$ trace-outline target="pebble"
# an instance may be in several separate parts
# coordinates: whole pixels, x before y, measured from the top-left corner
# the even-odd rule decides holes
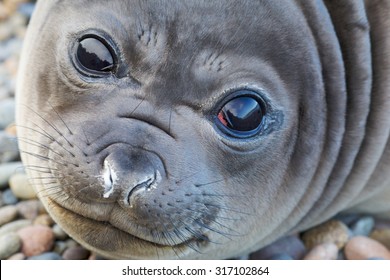
[[[6,134],[10,137],[17,137],[17,130],[16,125],[17,124],[13,123],[9,125],[4,129],[6,130],[4,130]]]
[[[363,217],[358,220],[350,225],[350,227],[351,231],[354,236],[368,236],[371,232],[373,229],[375,224],[375,220],[372,217],[366,216],[364,217]]]
[[[294,259],[301,259],[304,255],[306,250],[304,245],[300,239],[296,236],[292,235],[288,236],[282,238],[267,246],[255,252],[250,255],[250,259],[262,260],[266,260],[276,255],[282,254],[286,254],[290,256]]]
[[[66,232],[57,224],[54,224],[52,228],[55,236],[56,238],[56,239],[60,240],[64,240],[68,238],[68,236]]]
[[[23,228],[30,226],[32,223],[32,221],[23,219],[21,220],[17,220],[6,224],[0,227],[0,236],[2,236],[4,234],[11,232],[16,232]]]
[[[379,242],[385,246],[390,250],[390,228],[383,228],[381,229],[376,229],[371,233],[370,238],[371,238]]]
[[[375,227],[373,228],[378,229],[383,229],[390,228],[390,219],[386,220],[382,219],[377,219],[375,220],[376,224],[375,222]]]
[[[323,243],[313,247],[306,255],[303,259],[306,260],[334,260],[338,259],[338,247],[333,243]]]
[[[33,3],[25,3],[20,6],[18,10],[19,12],[20,13],[26,17],[29,18],[31,17],[35,7],[35,4]]]
[[[67,245],[66,242],[62,241],[56,241],[54,245],[53,251],[61,255],[62,255],[65,250],[67,249]]]
[[[63,260],[63,259],[58,253],[54,252],[48,252],[38,255],[32,256],[26,259],[31,260]]]
[[[26,256],[22,253],[18,252],[20,253],[17,253],[9,257],[8,260],[25,260],[26,258]]]
[[[357,236],[350,239],[346,245],[344,251],[345,251],[345,255],[348,260],[366,260],[372,258],[382,258],[390,261],[390,251],[383,245],[377,241],[367,237],[363,236]]]
[[[14,196],[13,192],[9,189],[6,189],[2,194],[2,199],[5,205],[15,205],[18,201],[18,199]]]
[[[268,259],[271,260],[294,260],[293,257],[292,257],[289,255],[285,253],[280,253],[278,254],[273,255]]]
[[[2,2],[0,2],[0,21],[3,21],[9,17],[9,12],[7,8],[6,8]]]
[[[349,226],[357,221],[361,218],[361,215],[357,214],[350,213],[348,214],[342,213],[344,214],[339,214],[334,217],[333,219],[338,220],[345,224],[345,225]]]
[[[71,239],[68,239],[65,241],[67,248],[71,248],[79,246],[79,245],[75,240]]]
[[[349,238],[349,230],[347,226],[343,223],[337,220],[330,220],[320,225],[307,231],[302,235],[302,239],[307,249],[311,249],[315,246],[319,244],[326,243],[332,243],[336,244],[339,249],[343,248],[347,242]]]
[[[0,226],[1,226],[10,222],[14,220],[18,215],[18,211],[16,207],[17,206],[10,205],[8,206],[7,206],[0,208]]]
[[[21,240],[17,234],[13,233],[8,233],[1,236],[0,237],[0,259],[3,260],[8,258],[18,252],[21,246]]]
[[[94,254],[92,253],[89,258],[89,260],[106,260],[108,259],[100,255]]]
[[[50,227],[54,224],[54,220],[47,214],[41,214],[37,216],[33,222],[33,225],[42,225]],[[54,234],[54,229],[53,232]]]
[[[9,125],[15,121],[15,100],[12,98],[7,98],[9,99],[5,99],[0,102],[0,129],[3,130]]]
[[[28,257],[39,255],[52,249],[54,242],[55,238],[51,228],[45,226],[39,225],[33,225],[35,226],[30,226],[22,229],[18,231],[18,235],[19,235],[22,241],[22,247],[21,251]]]
[[[13,174],[9,180],[9,185],[12,191],[16,197],[22,200],[25,200],[37,198],[36,192],[35,191],[32,186],[29,182],[27,175],[28,174],[22,173],[18,174]]]
[[[26,219],[33,220],[39,216],[41,207],[41,202],[38,200],[34,200],[36,199],[32,200],[20,201],[16,206],[20,215],[21,216]]]
[[[15,137],[10,135],[4,131],[0,131],[0,163],[4,163],[14,161],[18,159],[19,159],[19,154],[18,145]]]
[[[17,173],[19,173],[24,172],[24,168],[22,163],[20,162],[12,162],[10,163],[6,163],[0,164],[0,189],[4,189],[4,188],[8,187],[8,183],[11,176]]]
[[[65,260],[79,260],[88,259],[89,255],[90,255],[90,251],[80,246],[75,246],[77,247],[72,247],[65,250],[62,256]]]

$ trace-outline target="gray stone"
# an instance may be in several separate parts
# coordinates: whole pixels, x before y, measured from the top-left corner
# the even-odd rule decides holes
[[[288,236],[284,237],[265,247],[260,250],[255,252],[250,255],[250,259],[263,260],[267,260],[276,255],[285,254],[290,256],[294,259],[302,259],[306,252],[305,246],[301,240],[297,237],[292,235],[293,236]]]
[[[32,224],[32,221],[30,220],[18,220],[6,224],[0,227],[0,236],[4,235],[4,234],[12,232],[16,233],[19,230]]]
[[[14,220],[18,215],[18,211],[16,207],[17,206],[10,205],[8,206],[7,206],[0,208],[0,226],[1,226],[10,222]]]
[[[20,6],[18,9],[19,13],[20,13],[25,16],[25,17],[30,18],[35,8],[35,3],[25,3],[21,5]]]
[[[0,259],[4,260],[8,258],[14,254],[18,252],[21,246],[21,241],[19,237],[16,233],[6,233],[8,234],[1,235],[0,238]]]
[[[90,252],[86,249],[80,246],[75,246],[77,247],[72,247],[65,250],[62,256],[63,256],[64,259],[69,260],[79,260],[88,259]]]
[[[24,173],[24,168],[22,162],[13,162],[9,163],[6,163],[0,164],[0,189],[3,189],[7,187],[9,183],[8,184],[9,180],[13,174],[20,173]]]
[[[361,215],[359,214],[351,213],[347,214],[343,213],[344,214],[339,214],[334,217],[335,220],[339,220],[340,221],[346,225],[349,226],[354,223],[361,218]]]
[[[289,255],[285,253],[279,253],[281,254],[276,254],[271,256],[269,259],[270,260],[293,260],[293,258]]]
[[[57,224],[56,223],[53,227],[53,231],[56,238],[56,239],[60,240],[64,240],[68,238],[68,236],[66,232]]]
[[[63,260],[63,259],[58,253],[54,252],[47,252],[45,253],[27,258],[29,260]]]
[[[9,125],[15,121],[15,100],[12,98],[7,98],[9,99],[5,99],[0,102],[0,129],[4,129]]]
[[[354,236],[369,236],[374,227],[375,223],[374,218],[373,218],[369,216],[366,216],[361,218],[354,223],[350,225],[350,228]]]
[[[53,251],[61,255],[62,255],[65,250],[67,249],[67,245],[66,242],[62,241],[56,241],[54,245]]]
[[[2,198],[5,205],[15,205],[18,201],[18,200],[15,196],[11,190],[11,189],[7,188],[2,194]]]
[[[16,137],[12,136],[7,133],[3,131],[0,131],[0,163],[2,163],[14,161],[19,158],[19,154],[18,145],[16,139]]]

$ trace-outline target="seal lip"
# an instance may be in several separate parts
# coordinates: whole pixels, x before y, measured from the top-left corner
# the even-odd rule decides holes
[[[134,240],[140,243],[144,246],[150,246],[161,249],[167,250],[178,249],[182,250],[187,248],[191,249],[192,248],[197,248],[199,240],[196,239],[196,237],[193,237],[184,241],[180,243],[171,245],[163,244],[158,243],[144,239],[132,234],[117,227],[113,225],[108,221],[101,221],[90,218],[79,214],[58,203],[58,202],[51,198],[48,198],[49,203],[53,209],[54,208],[61,209],[62,212],[65,212],[65,214],[73,216],[75,220],[84,220],[90,223],[98,224],[103,227],[111,229],[111,230],[119,232],[125,235],[129,239]],[[82,235],[72,232],[72,237],[85,241],[82,237]],[[65,224],[64,228],[68,228]],[[102,248],[97,248],[100,250]]]

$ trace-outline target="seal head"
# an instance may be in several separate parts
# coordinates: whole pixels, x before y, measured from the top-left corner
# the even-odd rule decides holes
[[[376,213],[388,213],[389,183],[389,149],[387,143],[390,129],[388,68],[379,66],[389,62],[382,52],[389,43],[389,36],[384,39],[376,26],[369,31],[368,19],[375,13],[376,18],[387,17],[373,3],[369,10],[361,1],[346,1],[349,5],[337,7],[323,2],[291,1],[149,1],[145,2],[121,1],[100,2],[71,1],[39,1],[30,25],[23,54],[17,96],[18,107],[17,118],[19,140],[26,169],[42,201],[57,223],[81,244],[109,258],[154,259],[191,259],[228,258],[254,251],[288,232],[313,226],[346,209]],[[332,15],[345,9],[350,17],[338,17],[337,25]],[[348,32],[341,28],[344,20],[350,22]],[[377,38],[377,43],[370,48],[370,38]],[[353,44],[345,39],[354,38]]]

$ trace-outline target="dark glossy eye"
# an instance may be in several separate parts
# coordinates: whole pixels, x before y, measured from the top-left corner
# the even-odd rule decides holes
[[[258,98],[251,96],[239,96],[232,99],[225,104],[219,112],[217,116],[218,120],[226,132],[240,138],[250,137],[256,134],[260,127],[265,113],[263,101]]]
[[[82,69],[97,74],[101,74],[108,73],[113,71],[115,66],[115,60],[111,50],[107,43],[102,40],[104,39],[99,39],[92,37],[86,37],[79,41],[78,43],[76,56],[79,64],[85,69]]]

